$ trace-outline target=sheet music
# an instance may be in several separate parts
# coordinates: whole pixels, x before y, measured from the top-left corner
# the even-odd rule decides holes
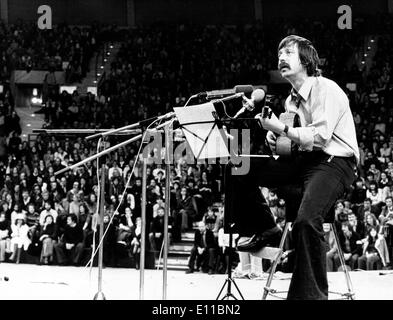
[[[213,115],[216,112],[213,103],[209,102],[203,104],[186,107],[179,107],[173,108],[179,122],[183,128],[183,132],[187,140],[194,155],[198,159],[204,159],[229,157],[229,153],[226,142],[223,138],[218,127],[214,125],[215,119]],[[209,135],[208,141],[205,144],[205,142]]]

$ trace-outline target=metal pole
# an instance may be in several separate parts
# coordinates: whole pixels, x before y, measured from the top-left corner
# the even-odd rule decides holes
[[[165,204],[164,227],[164,241],[163,264],[163,300],[167,300],[167,267],[168,245],[168,222],[170,211],[170,174],[172,158],[172,145],[171,126],[169,123],[165,128],[165,143],[166,147],[165,152],[166,175],[165,186]]]
[[[337,229],[336,228],[334,222],[332,222],[331,224],[330,222],[335,238],[335,242],[336,240],[338,254],[343,271],[345,275],[346,285],[347,283],[348,293],[344,295],[346,296],[350,299],[354,299],[354,295],[353,288],[349,273],[345,263],[345,261],[342,249],[340,245]]]
[[[139,129],[135,130],[136,128],[141,127],[144,125],[142,124],[147,124],[155,120],[169,119],[174,116],[175,116],[175,112],[169,112],[169,113],[159,116],[148,119],[129,125],[121,127],[116,129],[112,129],[86,137],[86,141],[87,140],[95,138],[102,136],[103,137],[127,130],[129,130],[134,129],[134,130],[130,132],[136,132],[140,133],[142,131]]]
[[[111,152],[130,143],[134,142],[142,138],[144,134],[140,134],[130,139],[124,141],[116,145],[106,149],[105,150],[84,159],[79,162],[67,167],[55,172],[54,174],[55,176],[63,173],[64,172],[71,170],[80,166],[95,159]],[[153,129],[149,129],[149,131],[154,132],[155,132],[160,129],[165,127],[168,123],[172,121],[173,120],[170,120],[166,122],[159,125]]]
[[[65,135],[69,134],[71,135],[82,134],[80,135],[89,134],[95,134],[97,135],[93,137],[99,137],[105,133],[107,132],[111,132],[110,134],[113,135],[134,134],[139,134],[141,133],[141,129],[125,130],[121,130],[121,132],[117,131],[112,133],[113,129],[34,129],[33,132],[35,134],[45,133],[51,135],[55,134],[60,135]],[[87,140],[91,139],[88,135],[85,139]],[[108,134],[104,135],[107,136]]]
[[[101,173],[100,196],[100,225],[99,236],[100,242],[99,240],[100,245],[99,250],[98,271],[99,269],[98,278],[98,292],[94,295],[94,300],[106,300],[105,296],[102,291],[102,279],[103,257],[103,241],[102,241],[104,225],[103,219],[104,215],[104,197],[105,191],[104,193],[105,185],[105,163],[102,164]]]
[[[146,227],[146,199],[147,177],[147,158],[143,158],[143,162],[142,185],[142,201],[141,224],[141,242],[140,265],[140,294],[139,299],[142,300],[144,299],[144,280],[145,258],[145,249],[146,245],[145,241]]]
[[[71,170],[80,166],[95,159],[111,152],[117,149],[128,144],[136,141],[142,138],[144,136],[141,134],[138,135],[130,139],[124,141],[118,144],[106,149],[105,150],[84,159],[79,162],[67,167],[60,170],[54,173],[56,175],[62,174],[64,172]]]

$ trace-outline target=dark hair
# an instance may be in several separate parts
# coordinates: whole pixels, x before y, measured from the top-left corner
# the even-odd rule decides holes
[[[376,214],[374,214],[370,212],[371,213],[366,213],[364,219],[366,225],[368,225],[367,218],[368,216],[372,216],[371,217],[373,221],[371,226],[377,226],[378,224],[378,220],[375,215]]]
[[[367,233],[367,239],[369,243],[370,245],[370,243],[374,243],[375,242],[377,237],[378,237],[378,231],[376,227],[370,227]],[[371,235],[371,231],[374,230],[375,230],[377,234],[375,237],[374,239]]]
[[[70,217],[73,222],[77,223],[77,216],[76,215],[72,213],[73,214],[68,214],[67,218]]]
[[[290,35],[282,39],[278,47],[278,51],[285,47],[293,44],[297,44],[301,64],[306,68],[307,74],[309,76],[320,76],[321,72],[318,66],[320,62],[318,54],[311,41],[299,36],[295,35]]]
[[[52,223],[56,222],[55,221],[54,217],[50,214],[46,216],[45,217],[44,222],[46,222],[49,216],[52,220]]]
[[[78,207],[81,208],[79,207],[83,207],[86,214],[90,212],[89,211],[87,204],[85,202],[81,202]]]
[[[344,205],[344,200],[340,199],[338,200],[337,200],[335,204],[335,208],[337,208],[338,204],[340,204],[340,203],[344,206],[342,207],[346,207]]]
[[[376,188],[378,186],[376,181],[375,180],[371,180],[373,181],[370,181],[369,186],[374,185]]]
[[[52,203],[49,199],[43,202],[44,206],[47,202],[51,207],[52,209],[53,205]]]
[[[22,221],[22,225],[26,224],[25,223],[25,219],[17,217],[15,220],[14,224],[17,225],[18,221],[21,220]]]

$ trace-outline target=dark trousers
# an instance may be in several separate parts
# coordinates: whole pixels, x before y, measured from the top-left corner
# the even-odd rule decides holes
[[[378,270],[382,269],[381,259],[380,258],[378,254],[372,256],[366,257],[366,255],[364,253],[358,260],[358,265],[359,269],[366,270]]]
[[[65,243],[61,242],[54,244],[54,249],[56,254],[57,262],[60,264],[65,264],[70,262],[70,260],[72,264],[78,265],[80,262],[81,258],[84,248],[84,244],[82,243],[78,243],[73,246],[71,250],[67,250],[66,247]]]
[[[214,248],[205,248],[205,249],[202,255],[199,255],[198,250],[196,246],[194,246],[191,250],[191,252],[188,265],[190,270],[194,270],[195,262],[197,262],[197,268],[202,267],[202,270],[207,269],[206,266],[207,264],[208,269],[214,270],[215,268],[216,254],[216,249]]]
[[[351,268],[351,270],[355,270],[358,266],[358,262],[359,256],[358,254],[354,254],[347,260],[345,260],[345,264]],[[335,253],[334,258],[333,256],[334,262],[334,263],[337,268],[338,269],[341,265],[340,259],[338,253]]]
[[[321,152],[310,152],[300,154],[293,158],[251,158],[250,169],[248,175],[235,175],[230,171],[235,169],[227,166],[225,179],[226,197],[226,211],[240,234],[262,232],[275,226],[275,221],[258,186],[278,189],[279,196],[286,200],[287,210],[287,215],[296,216],[292,232],[295,249],[293,273],[287,299],[328,299],[328,286],[326,266],[326,247],[322,225],[335,203],[344,193],[355,180],[355,165],[353,159],[336,157],[329,160],[329,156]],[[285,192],[281,192],[289,185],[300,185],[302,191],[301,196],[292,196],[286,197]]]

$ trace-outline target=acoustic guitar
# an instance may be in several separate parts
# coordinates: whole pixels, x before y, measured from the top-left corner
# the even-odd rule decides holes
[[[291,156],[298,151],[298,145],[288,138],[288,137],[276,134],[277,137],[276,142],[276,154],[282,156]],[[297,113],[291,112],[284,112],[280,114],[279,119],[282,123],[286,124],[289,127],[300,127],[300,119]],[[262,117],[267,118],[265,117],[271,118],[272,112],[270,108],[265,106],[262,113]]]

